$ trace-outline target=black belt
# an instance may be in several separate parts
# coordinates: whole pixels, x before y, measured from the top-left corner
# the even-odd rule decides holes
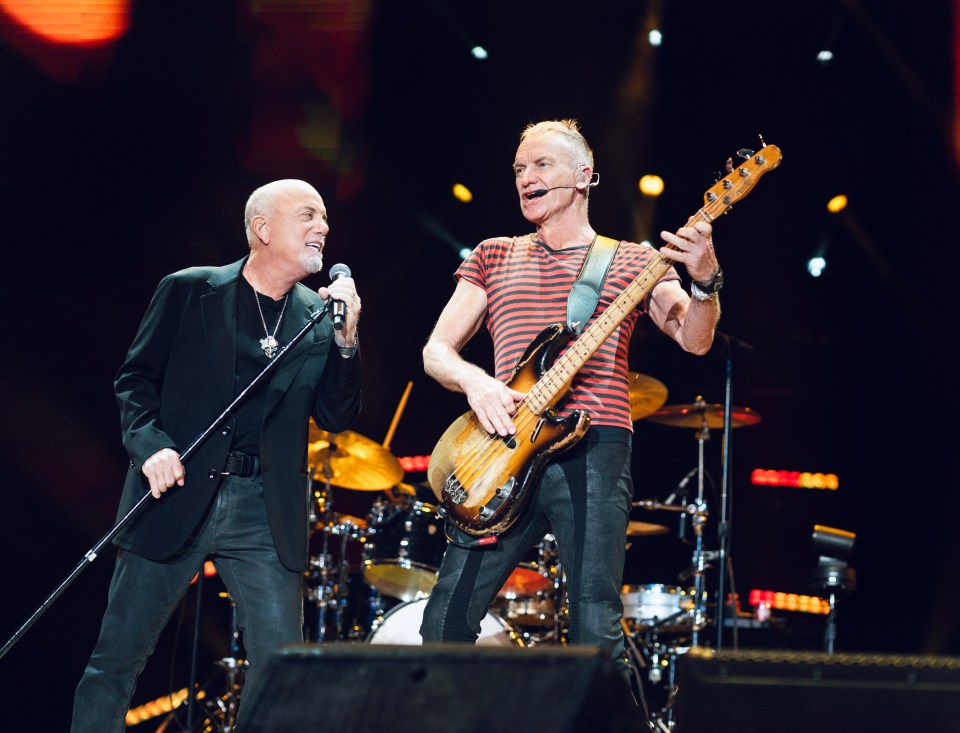
[[[222,471],[222,475],[234,475],[242,477],[248,477],[256,475],[260,472],[260,464],[259,457],[235,451],[228,454],[227,460]]]

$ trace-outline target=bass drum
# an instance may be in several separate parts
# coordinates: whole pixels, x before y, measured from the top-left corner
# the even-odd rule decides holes
[[[422,645],[422,639],[419,632],[427,599],[422,598],[416,600],[402,603],[392,608],[379,620],[373,624],[373,628],[366,639],[369,644]],[[508,623],[495,614],[488,612],[481,622],[480,636],[477,642],[477,646],[494,646],[499,647],[524,646],[523,640]]]

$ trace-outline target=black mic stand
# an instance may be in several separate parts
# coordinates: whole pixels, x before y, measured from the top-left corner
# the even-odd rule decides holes
[[[80,574],[88,566],[96,559],[101,550],[150,504],[152,494],[148,491],[107,534],[95,543],[73,570],[0,649],[1,660]],[[308,321],[303,327],[291,340],[237,396],[227,407],[180,455],[181,462],[187,461],[200,444],[212,434],[236,409],[240,402],[272,372],[284,357],[321,319],[329,309],[332,299],[328,299],[322,308],[310,315]]]
[[[718,580],[718,592],[716,608],[716,627],[717,631],[716,650],[722,650],[725,602],[725,582],[729,569],[730,517],[729,486],[731,471],[730,451],[732,404],[732,342],[749,351],[753,350],[752,346],[717,330],[716,334],[724,340],[725,374],[724,418],[721,457],[722,465],[720,515],[718,526],[718,564],[720,570]],[[736,634],[737,625],[735,599],[731,604],[734,608],[733,629]]]

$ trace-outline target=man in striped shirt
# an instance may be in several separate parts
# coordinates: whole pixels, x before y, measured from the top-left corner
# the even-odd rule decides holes
[[[512,570],[548,532],[554,535],[567,581],[569,621],[568,642],[605,648],[628,675],[623,631],[621,591],[627,528],[633,495],[630,467],[632,429],[627,380],[628,343],[637,319],[645,313],[686,351],[702,356],[710,349],[720,312],[718,292],[722,279],[707,220],[660,235],[669,246],[661,249],[620,241],[589,326],[655,257],[666,256],[665,274],[583,365],[574,378],[572,395],[561,404],[560,415],[581,409],[591,417],[586,436],[545,465],[536,494],[517,521],[491,547],[477,547],[473,537],[448,524],[449,542],[436,584],[425,608],[421,634],[425,641],[477,641],[481,621]],[[483,240],[456,272],[457,284],[423,351],[425,371],[447,389],[463,393],[482,426],[492,435],[508,436],[518,432],[512,418],[524,396],[506,383],[525,349],[546,326],[567,321],[567,298],[596,235],[588,219],[588,195],[594,179],[593,153],[573,119],[530,124],[522,133],[513,165],[521,212],[536,229],[532,234]],[[495,375],[463,359],[459,352],[484,324],[494,340]],[[671,263],[681,262],[694,282],[688,295]]]

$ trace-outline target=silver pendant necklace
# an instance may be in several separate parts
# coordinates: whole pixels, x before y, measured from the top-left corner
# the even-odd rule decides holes
[[[258,310],[265,333],[265,338],[259,340],[261,348],[267,357],[271,359],[275,356],[279,345],[276,336],[281,324],[289,296],[289,290],[285,296],[284,302],[273,333],[272,335],[268,330],[262,309],[259,298],[259,294],[254,288],[254,292]]]

